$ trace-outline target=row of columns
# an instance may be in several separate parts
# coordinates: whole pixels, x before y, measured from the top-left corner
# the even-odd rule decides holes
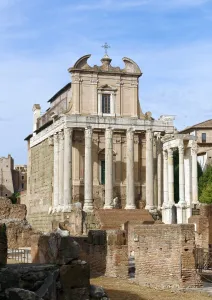
[[[54,196],[52,212],[70,211],[72,203],[72,142],[73,128],[64,128],[64,132],[63,130],[54,135]],[[87,212],[94,210],[93,201],[93,172],[92,149],[92,136],[93,132],[92,128],[85,128],[85,151],[84,174],[84,205],[83,210]],[[105,131],[105,203],[104,208],[109,209],[113,208],[113,132],[112,128],[107,128]],[[134,132],[131,128],[127,130],[127,171],[126,178],[127,176],[126,199],[126,209],[135,209],[135,197],[134,174]]]
[[[191,214],[191,210],[192,206],[198,204],[198,189],[197,166],[197,153],[196,142],[194,142],[191,149],[191,153],[189,153],[188,162],[188,168],[189,174],[185,174],[185,167],[186,169],[185,160],[185,151],[183,142],[182,140],[178,147],[179,153],[179,201],[176,205],[174,201],[174,171],[173,152],[173,148],[164,149],[163,154],[163,188],[164,200],[162,208],[165,213],[166,210],[166,214],[163,215],[163,221],[166,223],[173,223],[176,216],[173,216],[173,211],[172,209],[174,205],[178,208],[177,209],[177,223],[186,223],[188,218]],[[187,188],[189,192],[189,199],[186,199],[185,194]],[[187,187],[185,184],[186,175],[188,176],[187,181]],[[185,212],[186,208],[188,210],[186,214]],[[191,163],[189,162],[191,158]]]

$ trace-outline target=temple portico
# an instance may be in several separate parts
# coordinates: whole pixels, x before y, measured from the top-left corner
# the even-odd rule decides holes
[[[90,55],[85,55],[78,59],[72,67],[68,69],[71,79],[66,85],[48,100],[49,107],[43,115],[39,104],[33,105],[33,132],[25,138],[28,143],[27,204],[28,218],[45,231],[47,227],[51,230],[53,221],[57,222],[71,217],[78,208],[86,219],[87,215],[89,220],[95,228],[95,222],[94,218],[96,210],[100,209],[107,215],[114,209],[123,209],[124,214],[132,213],[136,209],[146,209],[156,218],[162,213],[162,219],[164,223],[185,223],[192,212],[192,207],[198,203],[197,171],[196,164],[197,159],[195,138],[176,134],[173,122],[173,116],[162,116],[158,119],[153,118],[151,112],[143,112],[139,97],[139,81],[142,75],[140,67],[130,58],[123,57],[123,67],[111,65],[112,60],[106,52],[101,61],[101,65],[90,66],[88,62]],[[173,152],[177,147],[179,151],[179,201],[175,205],[174,184],[174,169]]]

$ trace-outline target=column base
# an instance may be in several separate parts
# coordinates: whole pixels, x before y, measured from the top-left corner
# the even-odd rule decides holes
[[[176,222],[176,212],[175,205],[171,205],[170,203],[163,205],[162,210],[162,221],[166,224],[175,224]]]
[[[127,205],[126,204],[125,209],[136,209],[136,206],[134,205]]]
[[[111,205],[106,205],[102,208],[107,209],[113,209],[113,206]]]
[[[145,209],[151,211],[153,211],[157,208],[153,205],[148,205],[148,203],[145,207]]]
[[[93,205],[87,205],[85,206],[84,204],[83,211],[86,212],[93,212],[94,210],[94,209]]]
[[[63,208],[63,210],[61,211],[66,212],[71,212],[72,210],[72,206],[70,205],[64,205]]]

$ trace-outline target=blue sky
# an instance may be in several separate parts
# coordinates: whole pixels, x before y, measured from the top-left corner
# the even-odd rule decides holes
[[[27,146],[23,139],[32,131],[32,107],[34,103],[40,103],[43,113],[47,107],[47,100],[70,80],[67,70],[81,55],[92,54],[89,64],[98,64],[103,54],[102,44],[107,41],[111,46],[109,52],[113,65],[123,66],[122,57],[126,56],[131,58],[137,62],[143,71],[143,75],[140,81],[140,101],[143,112],[150,111],[156,119],[163,114],[170,114],[176,116],[175,126],[179,129],[212,118],[212,0],[0,0],[0,84],[1,94],[0,98],[1,112],[0,119],[1,147],[0,156],[5,156],[9,153],[14,157],[16,164],[27,162]]]

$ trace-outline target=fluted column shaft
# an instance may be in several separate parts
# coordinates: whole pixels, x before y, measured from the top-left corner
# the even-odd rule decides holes
[[[73,129],[71,128],[65,128],[64,131],[64,211],[69,211],[71,210],[72,194],[72,137]]]
[[[113,208],[112,204],[113,198],[113,132],[111,128],[107,128],[105,131],[105,203],[104,207],[105,209],[109,209]]]
[[[85,160],[84,179],[84,205],[83,210],[88,212],[93,210],[93,171],[92,152],[92,135],[93,133],[92,128],[88,127],[85,130]]]
[[[148,209],[150,210],[154,208],[154,183],[153,164],[153,133],[151,130],[147,130],[146,135],[146,209]]]
[[[178,147],[179,153],[179,204],[186,204],[185,197],[185,176],[184,159],[184,147],[185,146],[181,145]]]
[[[172,149],[168,149],[168,193],[169,203],[170,205],[174,205],[174,170],[173,155],[173,151]]]
[[[59,137],[57,133],[55,134],[54,135],[54,185],[53,189],[54,193],[53,192],[54,197],[53,202],[53,212],[56,212],[57,209],[59,204]]]
[[[64,133],[65,132],[61,131],[59,133],[59,201],[58,212],[63,210],[64,202]]]
[[[162,154],[162,146],[160,138],[160,136],[157,141],[157,181],[158,191],[157,189],[158,195],[158,201],[157,205],[159,210],[161,209],[162,203],[162,189],[163,191],[162,184],[162,174],[163,176],[162,167],[162,159],[163,161]]]
[[[198,178],[197,161],[197,145],[196,141],[194,141],[192,147],[191,151],[192,159],[192,204],[197,204],[199,203],[198,198]]]
[[[126,197],[126,205],[125,209],[134,209],[136,208],[135,201],[135,195],[134,176],[134,133],[132,129],[133,128],[131,128],[127,130],[127,175]]]
[[[169,200],[168,199],[168,154],[166,150],[164,150],[163,153],[163,191],[164,199],[163,206],[167,205]]]

